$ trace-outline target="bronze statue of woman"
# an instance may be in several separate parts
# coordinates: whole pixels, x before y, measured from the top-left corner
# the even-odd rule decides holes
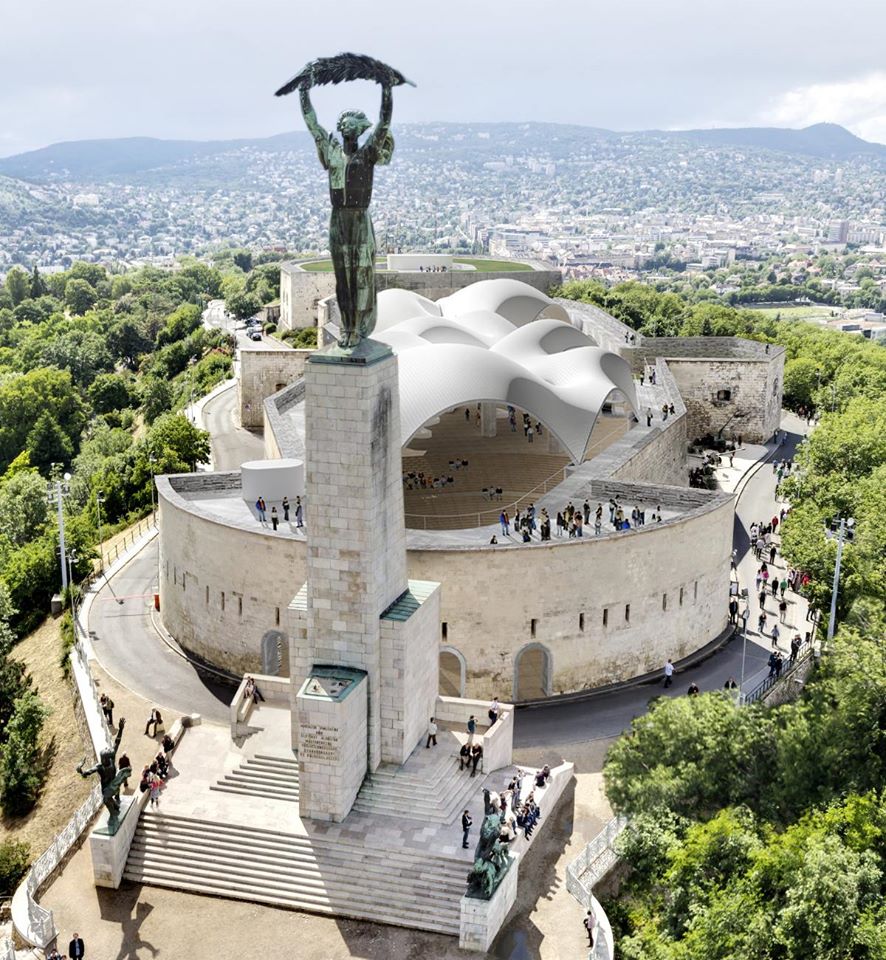
[[[314,60],[276,93],[279,97],[298,89],[305,123],[314,139],[321,163],[328,173],[331,204],[329,246],[336,279],[336,295],[341,317],[340,347],[351,349],[373,333],[376,322],[375,264],[376,248],[374,230],[369,212],[375,164],[389,164],[395,144],[390,131],[393,104],[392,87],[405,83],[412,85],[398,70],[370,57],[344,52],[333,57]],[[337,125],[341,142],[320,125],[310,99],[310,90],[313,85],[335,83],[356,79],[374,80],[382,86],[380,115],[376,126],[361,145],[360,137],[373,126],[362,111],[350,110],[341,113]]]
[[[359,139],[372,125],[363,112],[354,110],[343,111],[338,120],[337,128],[342,138],[341,143],[319,124],[306,85],[300,89],[301,108],[307,126],[315,141],[319,158],[329,177],[329,190],[332,207],[329,232],[329,245],[336,278],[336,295],[341,317],[341,347],[350,348],[371,335],[376,323],[375,255],[376,243],[369,207],[371,199],[375,164],[389,164],[395,146],[390,131],[393,101],[391,85],[383,84],[379,123],[361,146]]]

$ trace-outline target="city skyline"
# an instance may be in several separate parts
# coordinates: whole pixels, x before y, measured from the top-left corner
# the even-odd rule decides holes
[[[836,12],[823,2],[780,4],[776,9],[758,0],[743,5],[740,16],[715,11],[695,0],[684,0],[667,9],[644,2],[627,10],[566,0],[552,15],[524,1],[475,7],[457,0],[419,20],[398,0],[389,0],[382,11],[342,0],[334,18],[299,16],[272,0],[257,0],[246,20],[199,0],[183,8],[162,0],[150,10],[127,10],[123,20],[107,0],[96,0],[85,10],[43,0],[39,17],[21,7],[8,11],[0,52],[0,157],[65,140],[131,136],[207,139],[261,136],[301,127],[294,104],[273,99],[273,90],[313,57],[351,48],[387,59],[418,83],[419,89],[398,92],[394,115],[398,121],[554,121],[625,130],[672,129],[755,125],[800,127],[820,121],[838,122],[865,139],[886,142],[886,73],[881,69],[878,41],[886,24],[886,9],[858,0]],[[352,88],[318,91],[317,106],[327,116],[351,103],[375,111],[377,92]]]

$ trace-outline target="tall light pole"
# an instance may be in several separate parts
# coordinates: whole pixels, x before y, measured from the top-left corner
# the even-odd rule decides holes
[[[78,559],[75,551],[72,550],[67,556],[69,580],[70,586],[69,594],[72,618],[72,627],[76,640],[77,628],[77,621],[73,586],[74,582],[73,571],[73,565]]]
[[[838,595],[842,555],[844,538],[852,539],[855,522],[852,517],[845,519],[841,517],[837,535],[838,539],[829,619],[826,639],[829,644],[833,637],[835,632]]]
[[[151,479],[150,483],[152,508],[152,516],[155,526],[156,524],[155,497],[155,477],[154,466],[157,458],[152,452],[148,458],[150,463]]]
[[[101,506],[105,499],[104,494],[99,491],[96,496],[98,531],[98,544],[100,556],[100,573],[103,569],[102,529]]]
[[[747,636],[747,627],[750,614],[749,600],[745,596],[745,603],[740,615],[742,622],[742,632],[743,636],[742,653],[741,669],[739,689],[739,701],[744,703],[744,693],[743,689],[745,677]]]
[[[71,478],[70,473],[64,473],[61,479],[50,480],[48,491],[48,499],[50,504],[56,506],[57,512],[59,535],[60,569],[61,575],[62,593],[66,590],[69,584],[66,563],[65,523],[63,505],[63,500],[68,491],[68,484]]]

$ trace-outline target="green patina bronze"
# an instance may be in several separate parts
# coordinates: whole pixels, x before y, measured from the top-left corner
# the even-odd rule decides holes
[[[329,246],[336,279],[336,296],[341,318],[340,347],[351,351],[373,332],[376,322],[376,296],[375,273],[376,242],[369,209],[372,193],[374,169],[377,164],[389,164],[395,144],[390,131],[393,103],[392,86],[409,82],[399,72],[372,58],[353,54],[343,54],[312,62],[276,93],[280,96],[299,89],[302,113],[308,129],[314,139],[321,164],[328,173],[332,209],[329,233]],[[361,145],[359,138],[373,126],[363,112],[349,109],[340,115],[337,126],[341,141],[320,126],[310,98],[310,88],[316,84],[335,83],[355,79],[371,79],[382,85],[381,107],[378,122]]]
[[[467,876],[467,896],[487,900],[491,898],[512,863],[512,859],[507,846],[508,841],[501,838],[502,824],[500,808],[500,801],[485,788],[484,793],[484,817],[477,846],[475,851],[473,867]]]
[[[120,787],[132,774],[131,767],[125,767],[118,770],[116,766],[116,757],[122,737],[126,719],[120,718],[117,734],[112,748],[100,751],[99,763],[84,771],[85,759],[76,767],[77,771],[84,779],[93,774],[98,774],[101,784],[103,802],[109,814],[107,832],[113,836],[119,824],[120,807]]]

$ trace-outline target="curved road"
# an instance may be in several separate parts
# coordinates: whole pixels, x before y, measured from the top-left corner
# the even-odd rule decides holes
[[[207,719],[227,722],[232,686],[205,677],[161,640],[151,624],[149,612],[157,578],[158,550],[156,538],[112,579],[113,592],[124,601],[118,605],[107,585],[100,591],[93,606],[90,623],[96,654],[104,667],[119,681],[142,695],[177,710],[201,712]],[[549,747],[616,736],[629,726],[633,718],[645,712],[653,697],[682,695],[693,680],[703,691],[720,688],[731,677],[740,679],[743,642],[734,638],[712,656],[676,676],[674,685],[667,691],[659,684],[646,684],[594,695],[579,701],[546,704],[517,711],[514,747]],[[778,509],[774,499],[775,478],[768,463],[755,468],[740,496],[736,510],[735,541],[738,577],[742,586],[752,585],[756,566],[746,532],[752,521],[770,518]],[[765,675],[771,642],[748,629],[745,689],[751,689]],[[803,437],[803,426],[798,419],[788,415],[782,426],[789,431],[785,443],[776,454],[777,459],[792,458],[797,444]],[[756,623],[757,606],[751,589],[751,627]],[[788,643],[788,629],[783,630],[782,648]],[[802,633],[806,626],[799,621],[797,627]],[[804,612],[797,604],[798,618]]]
[[[232,385],[204,405],[203,410],[203,419],[205,428],[210,434],[212,463],[215,471],[238,470],[243,462],[254,459],[265,459],[264,443],[261,435],[240,426],[237,414],[238,392],[236,385]]]

